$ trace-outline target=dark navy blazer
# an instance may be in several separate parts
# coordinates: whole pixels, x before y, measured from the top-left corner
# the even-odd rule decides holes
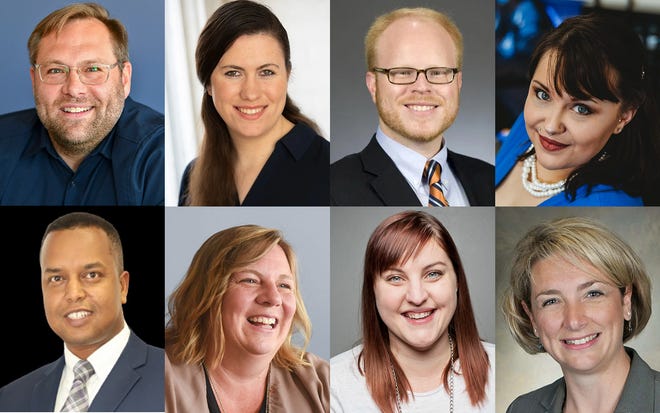
[[[145,343],[132,332],[128,343],[94,399],[88,411],[103,411],[108,412],[125,411],[144,412],[142,411],[159,412],[164,411],[164,351]],[[0,412],[53,412],[63,369],[65,365],[64,355],[54,362],[44,366],[16,380],[0,389]]]

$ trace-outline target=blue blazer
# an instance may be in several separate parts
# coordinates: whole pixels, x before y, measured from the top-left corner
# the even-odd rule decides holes
[[[152,411],[164,412],[164,350],[148,345],[131,332],[128,343],[94,399],[88,411]],[[16,380],[0,389],[0,411],[31,412],[53,412],[60,380],[65,363],[63,356],[54,362],[46,365]]]
[[[630,196],[625,192],[604,184],[599,184],[592,187],[590,192],[585,184],[577,189],[575,199],[569,201],[563,191],[542,202],[539,206],[643,206],[642,198]],[[495,175],[495,187],[499,186],[516,164],[518,157],[527,151],[531,144],[525,128],[523,115],[520,114],[511,128],[510,132],[496,156]]]

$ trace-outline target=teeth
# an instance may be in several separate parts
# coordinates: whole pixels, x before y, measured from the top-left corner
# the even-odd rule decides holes
[[[426,105],[410,105],[409,108],[414,111],[428,111],[434,108],[436,106]]]
[[[252,109],[246,108],[238,108],[239,111],[245,114],[252,115],[256,114],[264,110],[262,109],[264,108],[256,108]]]
[[[598,334],[592,334],[594,335],[590,336],[581,339],[575,340],[563,340],[568,344],[575,345],[579,345],[584,344],[596,338]]]
[[[62,111],[69,113],[78,113],[85,112],[91,110],[91,107],[67,107],[62,109],[64,110]]]
[[[431,314],[431,311],[427,311],[427,312],[420,313],[416,313],[410,312],[406,313],[406,317],[413,319],[421,319],[427,317]]]
[[[273,329],[276,322],[276,319],[274,318],[258,316],[256,317],[252,317],[248,318],[248,321],[254,324],[270,325]]]
[[[74,312],[67,315],[66,317],[70,319],[81,319],[86,317],[91,314],[90,312],[86,311],[77,311],[79,312]]]

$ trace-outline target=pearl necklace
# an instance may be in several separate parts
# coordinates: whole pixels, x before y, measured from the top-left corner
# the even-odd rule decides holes
[[[452,336],[448,335],[449,339],[450,351],[450,363],[449,386],[449,397],[450,395],[449,413],[454,413],[454,349]],[[401,405],[401,400],[400,393],[398,387],[398,382],[395,370],[393,365],[390,361],[390,366],[392,374],[394,379],[396,398],[396,405],[398,413],[403,413]]]
[[[564,190],[566,179],[564,179],[554,183],[545,183],[538,180],[536,165],[536,158],[535,154],[531,154],[524,160],[521,177],[524,189],[534,197],[548,197],[556,195]],[[530,178],[528,181],[528,175]]]
[[[212,376],[207,370],[211,387],[217,402],[218,402],[218,406],[220,410],[220,413],[227,413],[222,404],[220,396],[218,391],[215,386],[215,381]],[[270,390],[269,392],[270,378],[270,365],[267,377],[266,390],[266,408],[265,412],[267,413],[269,412]]]

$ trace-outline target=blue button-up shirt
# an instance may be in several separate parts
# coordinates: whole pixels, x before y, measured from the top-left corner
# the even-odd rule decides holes
[[[113,129],[82,162],[76,171],[72,170],[57,153],[44,127],[39,120],[34,109],[7,114],[0,117],[0,205],[162,205],[164,201],[164,117],[157,112],[128,98],[121,116]]]

